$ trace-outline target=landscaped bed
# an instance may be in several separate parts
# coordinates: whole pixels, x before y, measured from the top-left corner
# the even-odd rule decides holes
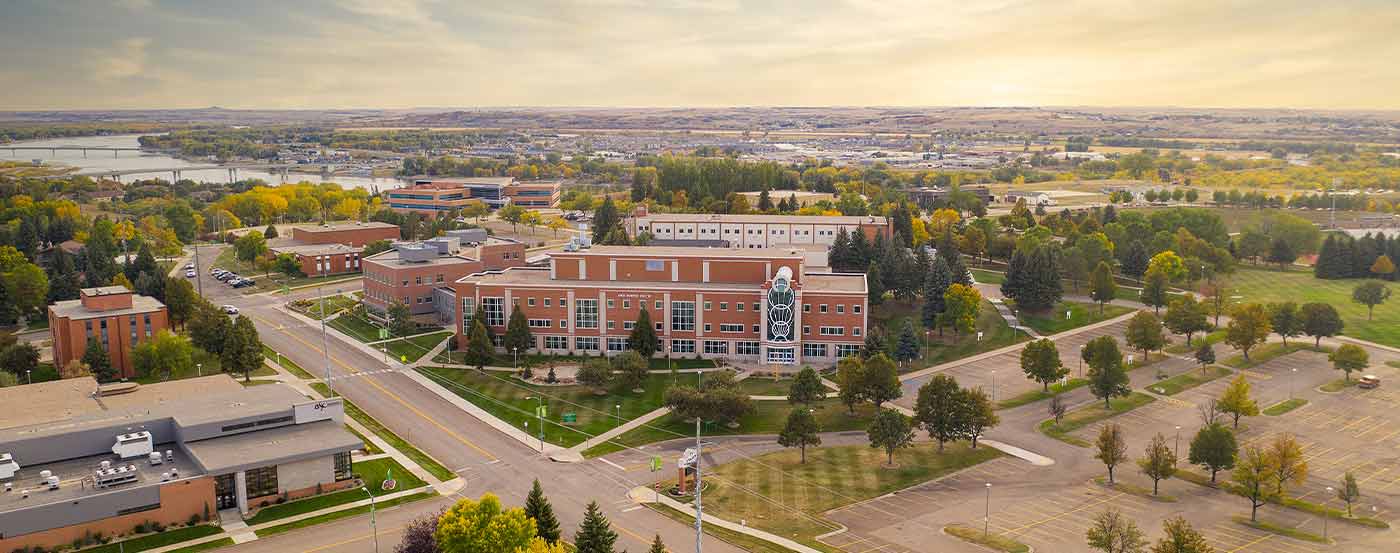
[[[1041,432],[1050,437],[1079,447],[1090,447],[1088,442],[1072,435],[1073,432],[1117,415],[1154,402],[1157,398],[1138,392],[1133,392],[1129,396],[1112,399],[1107,409],[1101,400],[1069,412],[1064,415],[1059,423],[1055,423],[1053,419],[1043,421],[1038,427]]]
[[[371,460],[355,462],[353,466],[354,473],[363,480],[366,489],[375,497],[422,487],[427,483],[410,473],[407,469],[391,458],[385,457]],[[264,507],[245,521],[250,525],[262,524],[272,521],[358,501],[369,498],[364,491],[358,488],[353,488]],[[391,490],[382,490],[382,483],[390,472],[397,485]]]
[[[694,420],[685,420],[675,415],[666,415],[641,428],[634,429],[608,442],[586,450],[583,455],[590,457],[608,454],[629,447],[636,447],[651,443],[695,436]],[[739,419],[737,427],[706,423],[702,425],[701,434],[707,436],[754,434],[776,434],[781,431],[794,406],[785,401],[754,401],[755,413]],[[874,414],[874,405],[864,404],[856,407],[854,416],[837,399],[825,399],[814,404],[812,410],[822,432],[865,430]]]
[[[1062,301],[1047,313],[1032,313],[1020,311],[1016,314],[1022,323],[1042,335],[1047,336],[1114,318],[1133,311],[1132,308],[1108,304],[1102,306],[1102,314],[1097,304]],[[1064,317],[1068,310],[1070,318]]]
[[[1155,383],[1149,386],[1152,391],[1164,395],[1174,395],[1181,392],[1204,384],[1234,373],[1231,370],[1211,365],[1201,370],[1192,370]]]
[[[872,306],[870,325],[881,329],[887,346],[892,349],[904,327],[906,320],[911,320],[922,344],[921,358],[903,364],[899,369],[901,373],[910,372],[1015,344],[1030,339],[1027,335],[1011,328],[992,304],[986,301],[982,302],[976,325],[977,331],[983,332],[979,341],[976,332],[959,335],[945,328],[941,337],[937,331],[929,333],[926,341],[922,330],[921,303],[888,300],[878,306]]]

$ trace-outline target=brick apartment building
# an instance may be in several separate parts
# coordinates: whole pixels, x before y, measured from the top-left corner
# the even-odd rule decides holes
[[[415,243],[398,243],[390,250],[363,259],[365,305],[372,314],[383,314],[395,300],[407,304],[413,314],[419,315],[446,310],[441,319],[452,321],[451,311],[455,302],[434,298],[445,293],[450,295],[450,285],[461,277],[486,270],[496,270],[525,265],[525,244],[516,241],[488,236],[479,229],[448,231],[446,236]]]
[[[785,365],[802,364],[831,365],[840,357],[856,354],[863,343],[868,317],[865,274],[832,274],[825,266],[824,254],[801,248],[769,249],[596,246],[584,251],[551,253],[548,268],[512,268],[469,275],[453,283],[460,315],[456,320],[458,347],[466,347],[471,319],[478,305],[483,306],[487,323],[502,337],[513,310],[523,309],[535,340],[534,351],[563,354],[614,354],[626,350],[628,337],[643,307],[648,310],[661,342],[658,355],[716,358]]]
[[[653,239],[663,241],[723,240],[733,247],[756,249],[808,244],[832,245],[841,229],[848,233],[863,232],[869,240],[882,233],[888,239],[892,231],[888,218],[877,216],[812,216],[756,214],[744,215],[693,213],[648,213],[646,206],[639,206],[634,216],[629,218],[625,226],[631,237],[643,232],[649,232]]]
[[[377,240],[399,240],[399,226],[380,222],[345,222],[341,223],[316,225],[293,225],[291,239],[299,244],[339,244],[362,247]]]
[[[556,181],[517,181],[511,177],[453,178],[424,178],[415,179],[413,186],[389,191],[385,193],[390,208],[400,212],[416,212],[428,215],[434,215],[462,208],[474,201],[480,201],[492,210],[511,204],[530,209],[551,208],[557,206],[560,196],[560,183]]]
[[[269,249],[273,255],[290,254],[295,258],[303,274],[310,276],[359,272],[361,268],[361,257],[364,247],[339,244],[299,244],[292,242],[285,245],[273,245]]]
[[[399,240],[399,226],[378,222],[346,222],[342,223],[315,225],[299,225],[292,227],[291,238],[275,240],[268,246],[273,255],[289,254],[295,258],[304,274],[312,276],[359,272],[362,252],[367,244],[381,240]]]
[[[155,298],[135,294],[121,285],[81,289],[80,299],[55,302],[48,307],[50,335],[53,343],[55,366],[60,367],[83,356],[90,338],[96,338],[108,354],[111,365],[120,377],[127,378],[136,376],[130,357],[130,350],[136,345],[170,326],[167,307]]]

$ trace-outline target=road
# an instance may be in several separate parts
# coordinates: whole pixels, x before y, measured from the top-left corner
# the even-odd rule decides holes
[[[325,373],[327,358],[334,390],[467,480],[461,497],[477,497],[486,492],[497,494],[506,505],[522,505],[534,479],[542,481],[568,538],[576,530],[589,501],[597,501],[619,535],[618,549],[645,550],[657,532],[667,544],[687,549],[694,540],[693,529],[630,502],[627,491],[644,482],[597,461],[575,464],[556,463],[494,429],[396,371],[380,372],[389,367],[379,358],[330,338],[323,350],[320,326],[312,327],[278,309],[279,305],[292,299],[317,296],[315,289],[295,291],[290,297],[270,293],[243,295],[208,277],[209,264],[217,256],[217,247],[201,248],[199,273],[206,297],[216,304],[234,304],[255,321],[263,342],[316,375]],[[228,548],[233,551],[272,551],[333,552],[374,551],[365,515]],[[412,503],[384,513],[381,550],[389,551],[397,540],[395,531],[414,516],[435,512],[449,503],[445,500]],[[742,550],[706,536],[705,550],[727,553]],[[361,287],[358,281],[334,285],[347,291]]]

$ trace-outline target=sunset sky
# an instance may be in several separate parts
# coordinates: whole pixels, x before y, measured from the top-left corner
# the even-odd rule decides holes
[[[334,0],[230,1],[131,0],[108,2],[0,0],[0,110],[201,107],[260,108],[549,106],[920,105],[1052,105],[1357,108],[1400,108],[1400,2],[1392,0],[1028,1],[1002,0],[890,2],[867,0],[790,2],[603,0],[550,3],[527,1]]]

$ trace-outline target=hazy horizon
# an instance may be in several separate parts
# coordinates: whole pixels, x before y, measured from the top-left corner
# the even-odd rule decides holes
[[[840,107],[1097,107],[1180,109],[1291,109],[1371,111],[1400,109],[1400,66],[1382,60],[1400,58],[1400,3],[1377,0],[1345,0],[1324,5],[1300,1],[1235,0],[1210,4],[1175,2],[1144,4],[1105,1],[867,2],[863,0],[752,4],[737,0],[695,1],[588,0],[559,5],[520,1],[509,5],[425,0],[325,0],[291,3],[260,1],[235,3],[128,0],[105,3],[20,1],[0,6],[0,83],[0,110],[227,109],[390,109]]]

